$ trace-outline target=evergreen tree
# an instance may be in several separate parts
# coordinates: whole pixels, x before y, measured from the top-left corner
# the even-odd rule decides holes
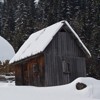
[[[15,36],[13,41],[14,41],[15,50],[17,51],[19,48],[29,36],[31,34],[34,32],[34,18],[35,20],[34,15],[35,9],[34,4],[34,0],[27,0],[29,1],[25,0],[17,0],[17,2],[15,14]]]
[[[2,21],[1,25],[2,29],[1,30],[1,35],[11,43],[13,35],[14,31],[14,14],[13,7],[14,7],[12,2],[9,0],[9,2],[6,0],[5,1],[3,5],[2,12],[2,16],[1,23]]]
[[[2,28],[1,29],[2,17],[2,8],[3,4],[4,3],[0,2],[0,36],[1,34],[1,30]]]

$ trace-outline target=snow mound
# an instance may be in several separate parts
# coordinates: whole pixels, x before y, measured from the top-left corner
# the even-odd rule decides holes
[[[8,42],[8,41],[4,39],[4,38],[0,36],[0,61],[3,62],[6,60],[10,60],[15,54],[15,52],[13,48]]]
[[[41,87],[27,86],[14,86],[11,82],[11,86],[10,83],[5,84],[1,83],[0,88],[0,99],[3,100],[100,100],[100,80],[98,80],[91,78],[79,78],[72,82],[72,83],[60,86],[45,87]],[[85,89],[81,90],[77,90],[76,87],[76,83],[79,83],[77,82],[81,82],[86,84],[88,86]]]

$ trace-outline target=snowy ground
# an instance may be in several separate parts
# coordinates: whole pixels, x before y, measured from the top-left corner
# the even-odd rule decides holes
[[[92,78],[79,78],[77,79],[71,83],[66,85],[61,86],[47,87],[42,87],[26,86],[15,86],[14,83],[0,83],[0,100],[100,100],[100,81],[97,80]],[[81,90],[77,90],[76,88],[76,84],[77,82],[81,82],[86,84],[88,86],[85,89]]]

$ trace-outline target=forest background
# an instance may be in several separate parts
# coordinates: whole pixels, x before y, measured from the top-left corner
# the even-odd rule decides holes
[[[92,58],[88,59],[87,62],[87,76],[90,76],[95,78],[100,79],[100,0],[40,0],[38,3],[33,0],[5,0],[2,2],[0,2],[0,36],[4,37],[5,39],[9,41],[14,48],[16,52],[30,35],[35,32],[56,22],[63,20],[67,20],[77,33],[90,51],[92,55]]]

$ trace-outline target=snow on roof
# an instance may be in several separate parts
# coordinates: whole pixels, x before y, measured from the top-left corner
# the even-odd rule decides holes
[[[91,55],[89,51],[80,39],[79,37],[69,24],[67,21],[61,21],[59,22],[54,24],[50,26],[39,31],[32,34],[26,41],[22,46],[11,60],[10,63],[14,63],[15,62],[26,58],[37,54],[44,51],[45,49],[51,41],[55,35],[61,28],[65,23],[69,29],[70,29],[77,39],[80,44],[81,44],[85,51],[90,57]]]
[[[15,52],[13,48],[8,42],[8,41],[4,39],[4,38],[0,36],[0,61],[3,62],[6,60],[11,60],[11,59],[15,54]]]

